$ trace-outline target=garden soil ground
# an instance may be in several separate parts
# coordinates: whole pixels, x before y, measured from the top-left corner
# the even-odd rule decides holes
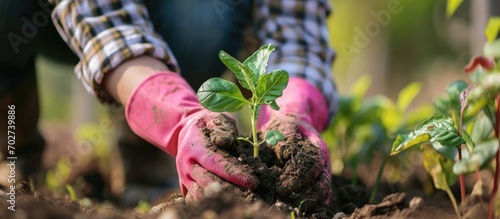
[[[135,209],[121,209],[105,203],[96,202],[89,206],[84,206],[80,203],[73,201],[66,195],[43,189],[32,192],[28,183],[23,182],[16,185],[15,191],[16,197],[15,212],[8,210],[9,203],[5,201],[0,202],[0,218],[27,218],[32,219],[59,218],[63,219],[68,218],[127,218],[215,218],[227,219],[246,218],[267,218],[271,219],[290,218],[290,212],[277,205],[271,206],[260,199],[246,204],[242,203],[239,198],[228,192],[212,192],[204,199],[194,204],[186,205],[184,199],[180,193],[175,193],[156,201],[156,205],[145,213]],[[366,203],[368,195],[366,188],[352,186],[341,177],[335,177],[334,181],[337,188],[334,192],[334,201],[326,217],[307,217],[311,218],[438,218],[442,219],[449,218],[457,218],[449,201],[444,193],[437,192],[431,196],[409,196],[404,193],[392,193],[376,204],[370,205]],[[487,204],[482,204],[476,199],[472,206],[464,208],[464,218],[486,218]],[[8,191],[3,191],[0,196],[4,200],[8,200]]]
[[[0,202],[0,218],[31,218],[35,219],[54,218],[160,218],[219,218],[223,219],[248,218],[291,218],[289,210],[278,204],[272,206],[261,200],[257,200],[250,203],[244,204],[233,193],[212,191],[206,198],[194,204],[186,205],[184,199],[180,193],[175,193],[155,202],[155,206],[145,213],[135,209],[121,209],[105,203],[97,202],[85,207],[80,203],[71,200],[68,195],[63,195],[42,188],[32,193],[28,183],[23,182],[16,185],[15,191],[16,197],[15,212],[8,210],[9,203],[5,201]],[[449,218],[456,218],[452,207],[446,195],[441,192],[436,192],[430,196],[410,196],[404,193],[393,193],[388,195],[376,204],[372,205],[367,204],[368,192],[364,186],[353,186],[344,177],[334,177],[334,200],[331,208],[321,217],[307,217],[312,218],[438,218],[442,219]],[[463,209],[465,218],[485,218],[487,206],[477,200]],[[0,195],[1,199],[8,200],[8,191],[3,191]],[[413,188],[415,192],[421,188]],[[487,202],[487,198],[482,201]]]
[[[117,207],[109,202],[93,197],[89,199],[79,196],[78,201],[72,201],[68,194],[61,192],[56,192],[40,186],[33,191],[27,182],[18,183],[12,192],[9,188],[0,190],[0,199],[5,200],[0,202],[0,218],[38,219],[47,218],[171,218],[219,218],[223,219],[250,218],[291,218],[291,211],[295,214],[297,218],[438,218],[457,218],[450,201],[444,192],[436,191],[431,194],[426,194],[423,190],[425,183],[417,177],[409,177],[412,179],[405,186],[382,183],[376,199],[375,204],[368,204],[369,188],[363,184],[362,180],[373,176],[372,172],[361,172],[360,179],[356,187],[352,185],[351,180],[344,176],[332,176],[333,201],[331,207],[326,209],[321,207],[319,202],[311,202],[303,204],[284,199],[277,199],[274,183],[282,171],[283,163],[272,161],[267,161],[267,165],[248,156],[243,155],[240,160],[256,164],[262,170],[270,171],[277,175],[266,178],[261,178],[261,181],[269,181],[270,185],[261,186],[253,193],[243,191],[233,192],[222,190],[216,186],[207,191],[207,197],[195,203],[186,205],[181,194],[176,192],[168,194],[153,203],[151,208],[147,211],[137,208],[129,209]],[[486,218],[488,197],[476,192],[478,196],[471,197],[460,207],[464,218]],[[13,191],[16,195],[15,212],[8,209],[10,205],[7,201]],[[240,150],[250,150],[248,146],[239,148],[235,153],[244,153]],[[302,197],[316,197],[318,190],[314,195],[309,192]],[[269,154],[269,148],[263,148],[262,154]],[[454,185],[453,190],[458,198],[458,187]],[[91,194],[86,191],[75,191],[79,194]],[[489,175],[483,174],[482,178],[487,182]],[[467,189],[472,190],[473,179]],[[263,171],[255,171],[258,176],[262,175]],[[307,143],[302,142],[302,146],[307,148]],[[485,189],[489,190],[488,185]]]

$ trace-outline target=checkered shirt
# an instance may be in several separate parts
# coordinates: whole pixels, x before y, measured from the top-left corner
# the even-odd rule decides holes
[[[79,57],[80,61],[75,68],[75,74],[89,92],[105,102],[114,101],[104,90],[101,86],[104,75],[111,71],[125,61],[141,55],[148,55],[163,61],[171,71],[180,72],[176,59],[166,43],[160,35],[156,33],[146,8],[141,0],[51,0],[56,6],[52,14],[52,18],[57,29],[61,36]],[[271,43],[277,48],[269,60],[268,69],[283,69],[288,71],[291,77],[299,77],[304,78],[315,86],[324,96],[327,101],[329,109],[329,118],[332,118],[337,109],[338,96],[331,70],[332,64],[335,54],[328,44],[328,35],[326,20],[330,8],[327,0],[254,0],[252,5],[253,21],[257,35],[263,45]]]

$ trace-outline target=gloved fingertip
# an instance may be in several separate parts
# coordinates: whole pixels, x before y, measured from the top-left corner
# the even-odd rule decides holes
[[[259,185],[259,180],[254,176],[251,175],[246,179],[244,187],[251,190],[257,189]]]
[[[212,136],[210,138],[211,142],[216,146],[220,148],[229,148],[235,141],[235,137],[228,133],[221,133],[219,134],[212,134]]]
[[[201,199],[204,195],[204,189],[197,184],[198,183],[193,183],[192,187],[188,190],[186,195],[185,196],[186,203],[193,203]]]
[[[194,205],[196,202],[195,198],[190,194],[188,193],[185,197],[185,202],[188,206],[190,205]]]

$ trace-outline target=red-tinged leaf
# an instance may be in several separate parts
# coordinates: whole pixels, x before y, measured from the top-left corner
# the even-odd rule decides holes
[[[494,65],[494,60],[485,57],[479,56],[475,57],[474,57],[468,65],[464,69],[466,73],[470,73],[474,71],[477,67],[479,65],[485,69],[488,70],[492,69]]]
[[[472,84],[462,91],[459,96],[461,106],[462,110],[466,108],[468,104],[467,99],[468,93],[476,87],[476,83],[472,83]]]

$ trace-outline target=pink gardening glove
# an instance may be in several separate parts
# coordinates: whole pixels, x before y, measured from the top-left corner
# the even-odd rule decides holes
[[[267,106],[262,107],[258,121],[258,125],[263,134],[267,130],[280,130],[285,136],[285,140],[278,143],[274,148],[278,157],[285,165],[284,170],[292,169],[293,175],[281,175],[277,184],[277,191],[279,195],[287,198],[294,199],[294,193],[300,191],[306,191],[311,196],[307,199],[312,201],[310,206],[319,207],[329,207],[332,198],[331,187],[331,168],[329,151],[326,144],[322,139],[318,132],[324,130],[327,124],[328,118],[328,109],[326,101],[320,92],[308,82],[300,78],[291,78],[282,96],[276,101],[281,110],[276,111]],[[298,148],[291,147],[297,139],[308,140],[312,144],[302,145],[298,145]],[[313,163],[313,169],[304,168],[304,163]],[[305,153],[298,152],[308,152],[309,156],[303,156]],[[304,200],[294,200],[298,203]]]
[[[217,149],[226,147],[235,142],[238,134],[234,120],[225,114],[211,112],[203,108],[199,103],[193,90],[179,74],[171,72],[160,72],[149,77],[139,84],[129,99],[126,108],[126,117],[129,125],[136,134],[167,152],[176,158],[176,163],[182,193],[186,196],[187,201],[201,199],[204,190],[211,182],[218,182],[224,186],[237,186],[249,189],[255,189],[258,185],[258,181],[248,166],[242,164],[223,150]],[[208,137],[207,130],[212,131],[212,135]]]

